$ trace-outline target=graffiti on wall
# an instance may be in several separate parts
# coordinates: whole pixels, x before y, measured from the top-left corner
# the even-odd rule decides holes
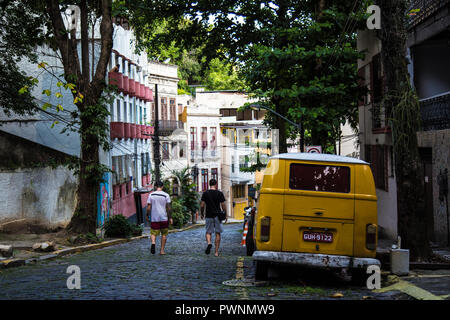
[[[98,227],[102,227],[107,220],[108,220],[110,212],[109,199],[109,173],[106,173],[103,179],[103,181],[100,185],[100,189],[97,198],[97,225]]]

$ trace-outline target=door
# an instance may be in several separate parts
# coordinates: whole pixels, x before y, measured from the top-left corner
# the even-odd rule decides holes
[[[286,187],[284,199],[283,230],[283,242],[282,247],[283,251],[345,255],[352,255],[353,251],[354,196],[354,168],[352,164],[336,163],[290,162],[286,161]]]

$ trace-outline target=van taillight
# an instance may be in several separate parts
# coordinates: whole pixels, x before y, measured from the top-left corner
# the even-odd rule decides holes
[[[375,250],[376,248],[376,242],[377,230],[377,226],[373,224],[368,224],[366,230],[366,248],[370,250]]]
[[[266,242],[269,241],[270,235],[270,217],[262,217],[260,221],[260,241]]]

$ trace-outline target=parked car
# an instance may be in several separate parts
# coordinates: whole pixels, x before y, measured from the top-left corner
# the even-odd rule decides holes
[[[358,159],[333,155],[305,153],[286,153],[271,157],[264,173],[254,230],[256,250],[253,254],[253,258],[256,262],[256,279],[263,279],[267,277],[268,269],[280,263],[301,265],[309,267],[326,268],[348,268],[352,273],[354,279],[359,280],[367,276],[365,272],[367,265],[380,265],[379,260],[375,259],[377,243],[377,199],[373,176],[368,163]]]

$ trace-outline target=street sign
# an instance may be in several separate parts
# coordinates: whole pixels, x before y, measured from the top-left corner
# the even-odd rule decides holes
[[[306,146],[306,153],[322,153],[322,147],[320,146]]]

